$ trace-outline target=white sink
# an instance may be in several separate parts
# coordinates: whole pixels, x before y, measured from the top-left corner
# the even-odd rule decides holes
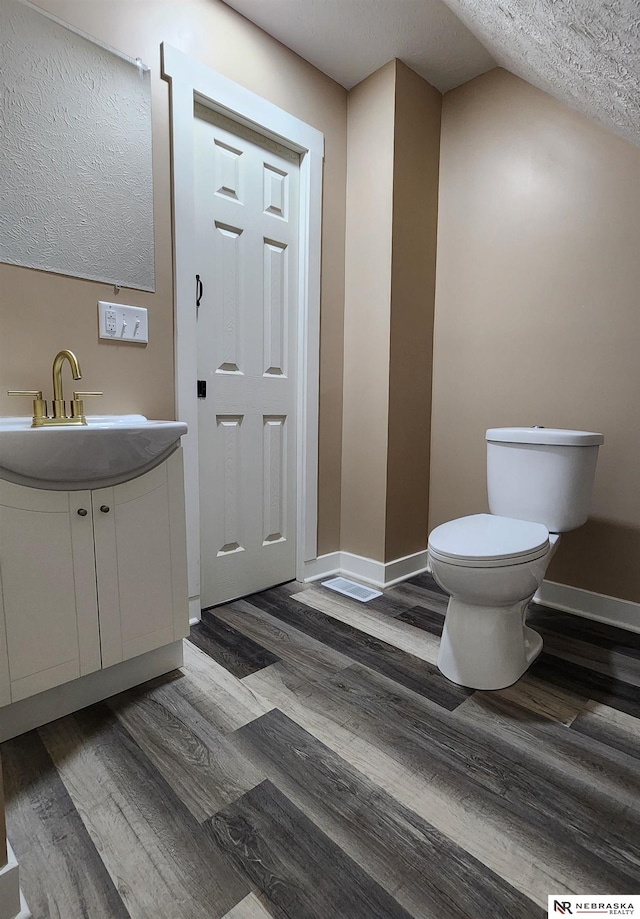
[[[87,425],[52,426],[31,428],[31,417],[0,417],[0,478],[11,482],[41,489],[64,490],[92,489],[121,483],[149,471],[169,457],[179,446],[180,438],[188,430],[184,422],[148,420],[142,415],[87,416]]]

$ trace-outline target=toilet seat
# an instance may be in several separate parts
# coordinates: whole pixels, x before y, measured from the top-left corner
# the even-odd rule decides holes
[[[456,519],[441,525],[434,529],[429,537],[428,550],[433,559],[463,567],[484,568],[510,566],[534,561],[544,556],[550,549],[548,529],[540,523],[487,514],[477,514]]]

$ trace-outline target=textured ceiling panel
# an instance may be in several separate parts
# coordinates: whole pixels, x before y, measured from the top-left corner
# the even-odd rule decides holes
[[[488,48],[501,66],[574,108],[590,116],[635,143],[640,145],[640,0],[497,0],[445,0],[451,8]]]
[[[446,91],[494,67],[496,63],[483,46],[441,0],[225,0],[226,3],[348,89],[394,58],[399,58],[442,92]]]

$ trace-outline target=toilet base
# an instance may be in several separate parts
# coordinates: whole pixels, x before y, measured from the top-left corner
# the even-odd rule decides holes
[[[543,644],[541,636],[532,629],[524,624],[524,616],[530,597],[508,607],[488,607],[469,604],[450,597],[437,662],[438,668],[452,682],[469,688],[483,690],[499,690],[511,685],[520,678],[541,652]]]

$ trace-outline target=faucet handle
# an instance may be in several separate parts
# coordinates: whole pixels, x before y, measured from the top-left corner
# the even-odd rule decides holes
[[[82,423],[86,423],[84,412],[84,407],[83,402],[84,398],[102,396],[104,392],[84,392],[74,391],[70,406],[71,414],[71,418],[80,418]]]
[[[38,426],[42,419],[47,417],[47,407],[46,402],[42,397],[42,391],[8,391],[8,396],[20,396],[31,397],[33,400],[33,413],[32,426]]]

